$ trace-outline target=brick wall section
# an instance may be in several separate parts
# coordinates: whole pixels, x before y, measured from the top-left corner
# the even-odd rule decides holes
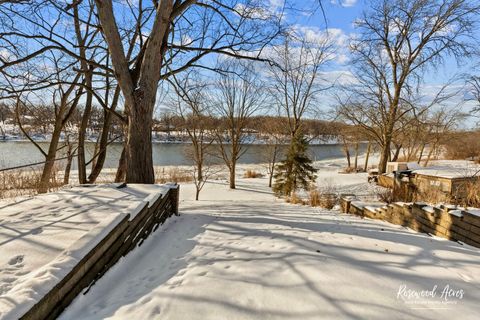
[[[179,186],[175,184],[170,186],[168,193],[158,198],[155,202],[150,204],[146,203],[142,210],[132,219],[129,214],[87,254],[58,284],[24,315],[21,319],[56,319],[81,291],[87,292],[103,274],[118,261],[121,257],[126,255],[137,246],[141,245],[145,239],[171,216],[178,213]]]
[[[395,224],[404,226],[420,232],[429,233],[441,237],[456,241],[461,241],[470,245],[480,248],[480,216],[474,214],[466,210],[452,209],[447,206],[431,207],[424,203],[392,203],[379,208],[375,208],[362,205],[351,198],[341,198],[341,208],[343,213],[348,213],[369,218],[383,220]]]

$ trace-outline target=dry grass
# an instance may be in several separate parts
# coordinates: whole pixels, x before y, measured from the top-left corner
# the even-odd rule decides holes
[[[252,170],[248,169],[244,174],[243,178],[259,178],[263,177],[263,174],[260,173],[255,171],[256,170]]]
[[[286,198],[286,201],[287,203],[296,204],[306,205],[308,203],[296,194],[298,193],[292,193],[292,195],[291,196]]]
[[[37,194],[40,179],[42,172],[42,166],[35,168],[30,168],[7,171],[0,172],[0,199],[22,196],[31,196]],[[155,183],[161,183],[174,182],[178,183],[185,182],[193,182],[191,170],[175,168],[156,168],[155,173]],[[52,175],[50,187],[50,191],[55,191],[63,186],[63,176],[64,170],[60,165],[56,165],[52,171]],[[104,170],[97,179],[96,184],[110,183],[114,182],[116,170]],[[70,176],[70,184],[78,184],[78,178],[75,176]]]
[[[377,199],[383,202],[387,203],[391,203],[400,201],[402,202],[421,201],[425,201],[420,199],[416,199],[416,197],[424,197],[418,194],[418,192],[413,190],[411,186],[401,184],[401,186],[397,186],[393,189],[389,187],[384,188],[380,188],[376,190],[376,195]]]
[[[455,204],[460,205],[467,207],[471,207],[480,208],[480,180],[476,181],[474,181],[466,183],[464,197],[460,198]]]
[[[393,202],[396,201],[393,190],[389,188],[382,188],[378,190],[377,189],[376,195],[378,199],[382,202],[388,203],[388,204]]]
[[[417,191],[414,196],[414,200],[416,201],[420,201],[434,204],[439,203],[443,203],[443,202],[447,203],[451,202],[451,197],[450,197],[444,193],[439,190],[435,189],[428,189],[430,190],[419,192],[421,191]]]
[[[330,209],[334,208],[338,201],[337,195],[335,193],[325,192],[322,191],[318,189],[312,189],[309,194],[309,205],[313,207],[320,207],[328,209]]]
[[[42,173],[41,169],[27,168],[29,169],[20,169],[0,172],[0,199],[21,196],[31,196],[37,194],[37,191]],[[54,168],[51,180],[50,187],[51,190],[58,190],[58,188],[62,186],[62,181],[56,174],[58,170]]]
[[[155,182],[158,183],[164,183],[173,182],[177,183],[186,182],[192,182],[193,178],[191,172],[187,170],[182,170],[178,168],[172,168],[165,170],[165,168],[160,168],[162,169],[155,170]]]

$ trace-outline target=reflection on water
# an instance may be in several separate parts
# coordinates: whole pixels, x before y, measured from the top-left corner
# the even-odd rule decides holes
[[[31,142],[16,142],[8,141],[6,142],[0,142],[0,168],[5,168],[37,162],[45,160],[39,150]],[[186,144],[163,144],[157,143],[153,145],[153,157],[154,165],[187,165],[192,163],[186,155],[190,145]],[[311,145],[309,151],[313,160],[322,160],[342,157],[343,154],[341,145]],[[265,151],[267,147],[264,145],[245,145],[245,152],[239,160],[239,163],[260,163],[265,162]],[[105,168],[116,168],[122,149],[122,143],[113,143],[108,148],[108,152],[105,164]],[[94,143],[87,143],[87,161],[93,155]],[[49,147],[47,142],[39,142],[39,145],[45,150]],[[366,148],[363,144],[359,149],[363,153]],[[74,160],[72,169],[76,169],[76,161]],[[57,157],[63,156],[62,150]]]

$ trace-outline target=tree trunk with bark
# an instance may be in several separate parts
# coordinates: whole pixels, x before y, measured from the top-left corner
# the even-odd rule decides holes
[[[235,175],[236,171],[236,162],[232,160],[231,164],[229,168],[229,188],[232,189],[236,189],[236,179]]]
[[[71,168],[73,160],[73,155],[72,148],[71,144],[70,144],[67,139],[67,145],[68,143],[67,149],[67,162],[64,173],[64,179],[63,184],[65,185],[69,184],[69,180],[70,176]]]
[[[152,153],[152,138],[151,133],[153,110],[153,102],[155,98],[155,94],[150,94],[142,97],[140,95],[136,100],[137,104],[129,110],[129,121],[127,129],[126,160],[127,165],[126,176],[126,182],[131,183],[143,183],[152,184],[155,182]]]
[[[371,151],[371,141],[369,141],[368,144],[367,149],[365,162],[364,167],[364,171],[367,172],[368,165],[370,153]]]
[[[354,164],[355,172],[357,172],[358,164],[358,158],[359,144],[357,141],[355,144],[355,153]]]
[[[111,120],[112,114],[106,111],[104,113],[104,121],[101,136],[98,145],[98,153],[99,154],[95,153],[96,157],[96,161],[92,165],[92,169],[88,178],[88,183],[95,183],[95,182],[102,170],[106,159],[107,154],[108,138],[111,124]]]
[[[125,144],[124,144],[117,169],[115,180],[113,180],[117,183],[126,181],[125,180],[126,174],[126,166],[127,168],[126,159],[126,148]]]
[[[78,173],[79,183],[83,184],[87,183],[87,179],[85,153],[85,142],[87,129],[90,118],[92,107],[92,103],[93,97],[91,91],[87,91],[87,95],[84,113],[83,114],[81,123],[79,128],[78,143],[77,155],[78,169]],[[92,88],[92,71],[94,70],[89,70],[85,75],[85,83],[88,88]]]
[[[47,193],[49,190],[51,177],[54,167],[57,150],[62,128],[61,121],[60,119],[57,119],[50,143],[41,177],[38,189],[38,193]]]

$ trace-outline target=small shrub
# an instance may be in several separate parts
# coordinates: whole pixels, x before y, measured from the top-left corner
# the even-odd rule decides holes
[[[247,170],[244,174],[244,178],[258,178],[263,177],[263,174],[260,173],[255,171],[256,170],[249,170],[251,169]]]
[[[337,197],[335,193],[322,192],[317,189],[312,189],[309,194],[309,202],[310,206],[315,207],[320,207],[328,209],[333,209],[337,203]]]

